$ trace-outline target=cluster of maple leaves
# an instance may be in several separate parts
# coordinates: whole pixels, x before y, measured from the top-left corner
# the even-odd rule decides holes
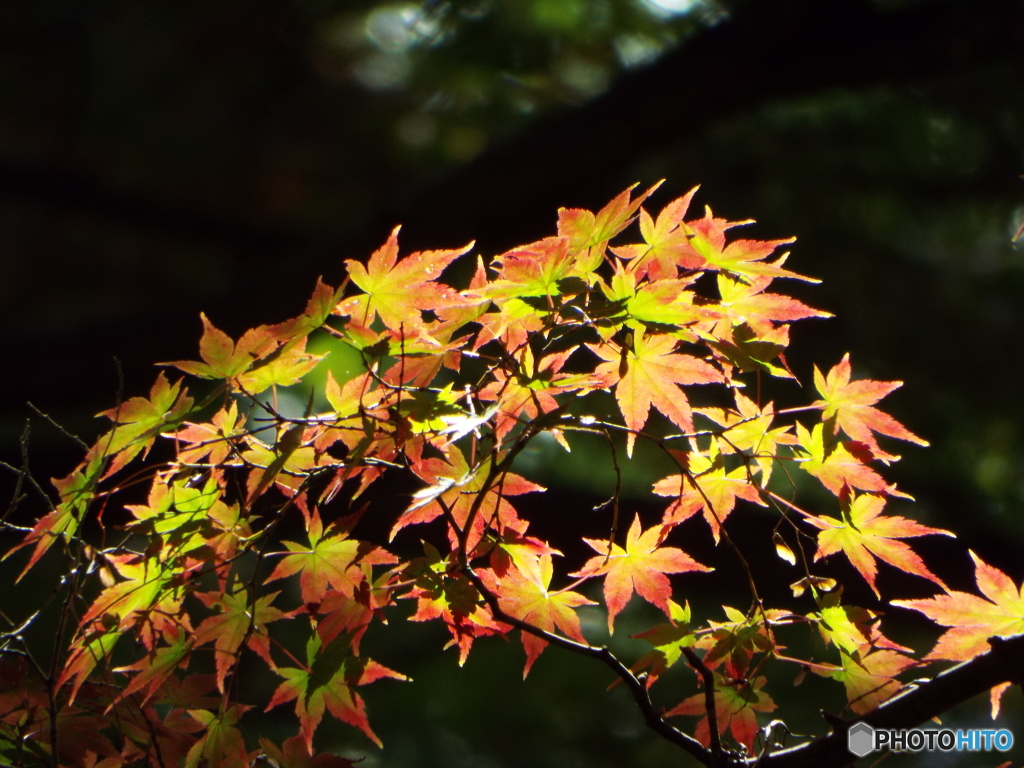
[[[875,405],[900,383],[852,379],[848,355],[826,373],[814,370],[817,399],[802,407],[778,410],[760,398],[762,380],[795,378],[784,361],[791,322],[828,315],[771,289],[779,279],[808,280],[786,269],[780,242],[726,237],[738,223],[689,213],[692,191],[652,215],[641,206],[654,188],[634,198],[628,189],[599,211],[560,210],[556,235],[482,261],[461,291],[439,278],[468,248],[399,255],[397,228],[367,262],[346,261],[348,278],[339,290],[319,282],[303,314],[284,323],[252,329],[234,341],[205,318],[198,360],[169,363],[150,391],[101,414],[112,423],[70,476],[54,481],[59,499],[9,553],[26,548],[26,573],[56,546],[66,557],[60,637],[50,670],[8,632],[0,652],[0,755],[14,765],[58,754],[60,765],[111,768],[130,765],[248,766],[259,754],[286,768],[348,764],[333,755],[315,755],[314,736],[326,713],[359,729],[378,744],[358,688],[383,678],[404,677],[361,653],[363,634],[403,599],[415,600],[414,621],[443,621],[463,663],[478,638],[520,632],[526,655],[525,675],[550,642],[592,653],[576,609],[595,603],[578,590],[585,582],[600,582],[610,631],[634,593],[663,611],[667,621],[640,634],[652,649],[621,673],[647,689],[682,658],[707,688],[663,710],[658,717],[697,716],[696,739],[705,744],[727,733],[748,754],[756,753],[757,712],[772,712],[765,661],[779,660],[843,683],[852,712],[868,712],[902,687],[897,675],[920,661],[881,633],[877,612],[844,603],[835,581],[814,572],[820,558],[844,555],[876,592],[877,560],[932,581],[943,592],[929,600],[893,601],[950,628],[924,660],[964,660],[984,650],[986,637],[1024,632],[1024,597],[1007,576],[975,557],[978,596],[948,590],[905,540],[948,533],[884,511],[888,498],[904,495],[877,472],[894,459],[877,441],[882,437],[927,444]],[[547,433],[569,450],[576,432],[599,435],[631,454],[638,439],[652,442],[677,468],[652,488],[666,503],[661,520],[610,521],[608,539],[585,540],[594,553],[587,562],[560,570],[556,543],[533,537],[519,496],[544,490],[512,469],[528,442]],[[749,609],[723,607],[724,618],[695,618],[684,598],[690,575],[711,570],[678,546],[677,528],[700,515],[723,546],[733,547],[726,525],[746,504],[772,508],[778,521],[771,546],[803,574],[792,586],[806,612],[765,606],[752,576]],[[382,543],[357,539],[360,517],[381,513],[362,496],[369,487],[401,471],[415,474],[420,487],[391,525],[391,538],[413,525],[424,542],[422,556],[402,561]],[[276,406],[281,389],[298,386],[325,358],[306,349],[311,334],[328,334],[359,353],[363,366],[347,381],[328,375],[301,415],[284,415]],[[253,706],[295,708],[298,734],[282,743],[246,744],[238,721]],[[820,658],[791,658],[776,639],[775,627],[801,623],[819,633],[827,650]],[[240,665],[265,665],[280,681],[269,702],[241,702],[236,675]],[[804,510],[790,491],[801,472],[816,479],[835,499],[827,510]],[[279,638],[274,625],[285,621],[305,626],[305,650]],[[121,495],[142,482],[150,484],[145,504],[117,504]],[[305,534],[294,542],[275,535],[282,521],[301,520]],[[600,393],[613,393],[617,412],[608,418]],[[640,242],[623,234],[636,221]]]

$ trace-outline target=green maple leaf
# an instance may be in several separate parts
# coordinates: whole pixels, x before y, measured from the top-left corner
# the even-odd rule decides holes
[[[270,641],[267,624],[290,616],[271,604],[279,593],[275,592],[258,598],[254,607],[250,607],[249,593],[244,587],[240,587],[232,594],[216,592],[194,594],[207,608],[218,608],[219,612],[206,618],[196,629],[194,635],[195,644],[200,646],[212,641],[215,649],[217,687],[223,694],[225,677],[237,661],[242,642],[253,627],[246,646],[262,657],[273,670],[275,666],[270,653]]]
[[[682,648],[691,647],[699,640],[690,624],[691,618],[690,607],[688,603],[681,607],[673,601],[668,600],[670,623],[660,624],[634,636],[651,644],[654,648],[642,656],[632,668],[634,672],[649,670],[645,684],[649,688],[665,670],[674,665],[682,657]]]
[[[313,737],[326,711],[334,717],[359,729],[379,747],[382,743],[370,727],[363,699],[352,689],[385,678],[405,680],[405,676],[372,660],[351,655],[350,639],[342,634],[323,648],[319,637],[315,633],[307,644],[307,666],[303,668],[280,668],[275,671],[284,679],[277,689],[267,707],[267,711],[281,704],[294,700],[301,731],[308,752],[313,752]]]
[[[188,710],[189,715],[203,726],[205,731],[188,752],[185,762],[185,768],[202,768],[202,766],[215,766],[219,768],[247,768],[250,764],[243,737],[237,726],[241,715],[249,708],[241,705],[233,705],[219,715],[205,710]]]
[[[872,650],[868,652],[867,648],[851,652],[841,648],[842,670],[825,673],[830,677],[842,682],[845,686],[850,709],[857,714],[864,714],[874,709],[891,697],[904,686],[895,676],[918,663],[913,659],[890,649]]]

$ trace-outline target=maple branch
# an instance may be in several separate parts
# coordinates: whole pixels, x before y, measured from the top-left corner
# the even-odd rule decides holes
[[[747,766],[762,768],[839,768],[853,764],[856,759],[847,748],[847,729],[856,722],[863,722],[876,728],[894,729],[913,728],[1005,681],[1024,686],[1024,634],[1009,638],[993,637],[989,639],[991,651],[943,672],[927,682],[909,686],[901,693],[865,715],[836,728],[832,733],[805,744],[745,761]]]
[[[691,648],[682,647],[681,651],[689,664],[702,678],[705,689],[705,708],[708,722],[710,749],[715,759],[716,766],[721,762],[722,754],[721,738],[717,721],[717,713],[714,692],[714,682],[713,673]]]
[[[495,619],[512,626],[552,644],[575,653],[595,659],[606,665],[626,684],[644,719],[647,726],[667,740],[681,747],[705,766],[716,766],[714,753],[695,739],[666,722],[662,714],[655,708],[645,684],[606,646],[591,646],[539,628],[525,621],[511,616],[501,609],[497,596],[490,592],[482,580],[469,565],[464,565],[464,572],[486,601]]]

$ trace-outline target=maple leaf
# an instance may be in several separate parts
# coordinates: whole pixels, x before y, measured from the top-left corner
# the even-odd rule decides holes
[[[204,332],[199,345],[203,362],[191,361],[179,361],[160,364],[175,367],[200,378],[209,379],[231,379],[249,369],[254,362],[267,356],[277,348],[278,343],[270,327],[262,326],[246,331],[236,344],[225,332],[217,329],[202,312],[200,316],[204,327]]]
[[[361,325],[369,327],[377,316],[389,329],[398,330],[404,326],[412,330],[422,325],[421,310],[438,310],[464,303],[458,292],[435,280],[455,259],[466,253],[473,247],[473,242],[461,249],[415,252],[398,261],[398,234],[400,227],[395,227],[386,243],[372,254],[366,265],[352,259],[344,261],[351,279],[364,293],[341,301],[334,310],[335,314],[351,317]]]
[[[694,646],[707,650],[702,660],[709,669],[715,669],[724,663],[728,676],[735,680],[746,679],[752,657],[759,652],[776,652],[784,648],[774,640],[773,626],[788,623],[791,619],[791,613],[780,609],[768,609],[747,615],[729,606],[722,606],[728,621],[722,622],[708,621],[713,632],[700,638]]]
[[[70,539],[77,531],[94,497],[95,491],[105,467],[104,453],[94,446],[79,467],[65,478],[51,480],[60,497],[60,504],[40,519],[22,541],[4,554],[4,560],[23,547],[36,544],[27,563],[17,578],[16,583],[30,570],[59,538]]]
[[[588,344],[589,348],[604,361],[595,370],[596,375],[605,377],[609,384],[615,386],[615,396],[626,425],[631,431],[627,437],[627,453],[631,456],[637,433],[644,428],[652,405],[684,431],[692,431],[692,414],[686,395],[677,385],[705,384],[723,382],[724,378],[718,370],[703,360],[690,355],[674,353],[677,340],[667,335],[646,335],[639,332],[634,335],[632,348],[624,348],[613,343],[597,346]]]
[[[716,306],[717,310],[728,317],[732,324],[746,323],[759,335],[769,333],[776,323],[790,322],[811,317],[832,317],[831,313],[816,310],[789,296],[764,291],[773,278],[766,276],[755,276],[748,282],[720,272],[717,281],[721,299]]]
[[[637,275],[624,269],[616,262],[610,284],[600,283],[601,290],[613,307],[623,307],[629,317],[643,322],[677,326],[682,332],[686,327],[701,321],[716,319],[721,316],[713,306],[693,303],[697,294],[685,289],[694,283],[696,276],[658,280],[653,282],[638,282]],[[691,334],[691,340],[696,341],[698,336]]]
[[[215,642],[216,677],[218,690],[224,693],[224,678],[237,661],[241,643],[253,627],[246,646],[262,657],[273,670],[275,666],[270,653],[270,640],[266,624],[288,617],[286,613],[270,605],[279,593],[275,592],[258,598],[254,607],[250,608],[248,590],[241,586],[232,594],[219,592],[195,593],[196,597],[209,608],[218,608],[219,612],[206,618],[195,630],[194,639],[198,646],[211,642]]]
[[[533,578],[514,567],[509,569],[505,575],[499,578],[491,569],[481,570],[480,575],[488,589],[497,596],[500,608],[507,614],[548,632],[554,632],[556,627],[572,639],[585,644],[586,640],[581,631],[579,618],[574,609],[580,606],[597,604],[574,591],[550,591],[549,586],[553,571],[551,554],[544,554],[539,557],[539,579]],[[534,662],[548,645],[547,641],[526,632],[520,632],[527,659],[523,676],[527,676]]]
[[[216,468],[222,466],[233,452],[233,440],[243,435],[245,419],[239,419],[237,401],[232,400],[230,404],[213,415],[209,423],[194,423],[186,422],[184,428],[169,436],[187,445],[178,452],[178,459],[187,464],[196,464],[208,456],[208,463]]]
[[[144,688],[145,693],[137,705],[142,706],[172,674],[190,652],[195,642],[195,638],[189,636],[184,627],[179,626],[174,633],[167,633],[170,644],[155,649],[142,659],[131,665],[115,668],[113,672],[138,672],[116,698],[114,704]]]
[[[148,452],[158,434],[176,427],[191,409],[193,401],[181,387],[181,380],[171,385],[161,371],[151,389],[149,399],[142,397],[131,398],[116,408],[101,412],[98,416],[104,416],[114,422],[114,428],[99,441],[98,445],[103,445],[105,453],[115,456],[106,473],[107,477],[116,472],[142,451]]]
[[[725,230],[736,226],[748,224],[753,221],[731,222],[713,217],[711,209],[706,207],[704,217],[687,223],[693,235],[689,238],[689,246],[706,261],[701,268],[710,271],[724,271],[749,281],[759,276],[775,278],[786,277],[812,282],[819,281],[786,270],[781,267],[788,254],[783,255],[773,262],[762,261],[780,246],[794,242],[795,238],[767,241],[739,239],[726,244]]]
[[[493,371],[495,379],[479,391],[478,398],[484,401],[496,401],[498,410],[495,422],[495,436],[500,440],[516,426],[523,412],[532,422],[541,414],[555,410],[559,405],[555,395],[605,383],[603,377],[588,377],[559,373],[576,348],[548,355],[537,361],[527,345],[522,351],[517,374],[512,375],[500,368]]]
[[[682,550],[672,547],[659,546],[665,535],[665,526],[657,525],[642,533],[638,513],[629,529],[625,548],[605,540],[583,539],[589,546],[600,554],[588,560],[580,571],[571,575],[580,577],[605,576],[604,593],[608,614],[609,635],[613,633],[614,620],[635,592],[670,616],[671,584],[665,574],[714,570],[697,562]]]
[[[760,408],[739,390],[734,390],[736,411],[717,408],[700,408],[695,411],[726,429],[722,433],[723,439],[716,441],[718,450],[727,455],[732,453],[749,451],[761,473],[760,484],[764,488],[769,480],[779,444],[792,445],[797,441],[790,432],[790,426],[770,428],[775,416],[773,402]]]
[[[639,216],[640,230],[646,244],[621,246],[612,249],[617,256],[630,261],[629,269],[639,277],[646,275],[653,281],[676,277],[680,268],[685,270],[698,269],[704,264],[704,259],[688,244],[692,233],[682,222],[693,196],[699,187],[694,187],[685,195],[666,205],[655,220],[641,207]]]
[[[901,570],[929,579],[945,589],[945,584],[927,568],[919,556],[901,539],[927,535],[954,535],[948,531],[932,528],[900,516],[881,514],[886,499],[875,495],[853,495],[850,501],[842,500],[843,512],[842,520],[826,516],[807,516],[806,521],[819,529],[817,559],[842,551],[861,574],[878,598],[880,594],[875,582],[877,573],[876,557]]]
[[[682,655],[682,649],[693,646],[698,639],[691,624],[691,611],[688,603],[681,607],[672,600],[668,600],[669,612],[669,623],[657,625],[632,637],[645,640],[653,646],[652,650],[642,656],[631,669],[636,673],[642,670],[648,670],[645,686],[649,689],[662,673],[677,662]]]
[[[911,649],[901,646],[883,635],[880,629],[879,614],[858,606],[840,605],[840,590],[829,594],[825,594],[821,602],[819,612],[808,614],[808,619],[815,621],[822,636],[826,643],[831,643],[848,653],[859,651],[866,653],[875,648],[911,653]]]
[[[499,300],[524,297],[560,296],[558,282],[568,276],[575,260],[574,254],[569,252],[569,240],[565,237],[550,237],[537,242],[515,248],[494,258],[492,266],[497,269],[498,277],[476,291],[471,291],[468,295]]]
[[[845,687],[850,709],[857,714],[864,714],[875,709],[901,689],[903,685],[895,676],[916,664],[914,659],[889,649],[873,650],[869,652],[859,650],[851,652],[841,648],[841,656],[842,670],[825,673],[834,679],[841,681]]]
[[[274,671],[285,679],[276,690],[267,707],[266,711],[295,699],[303,739],[308,753],[312,752],[313,736],[325,712],[330,712],[334,717],[359,729],[379,747],[382,743],[370,727],[363,699],[352,689],[385,678],[405,680],[406,676],[392,670],[372,660],[351,655],[349,639],[342,634],[326,646],[322,646],[319,636],[314,634],[307,644],[307,666],[303,668],[280,668]]]
[[[924,660],[966,661],[988,651],[988,638],[995,636],[1005,637],[1024,633],[1024,585],[1019,590],[1005,573],[986,563],[971,550],[970,555],[974,562],[976,584],[983,597],[959,591],[951,591],[933,598],[921,600],[893,600],[892,604],[918,611],[942,626],[949,627]]]
[[[743,372],[765,371],[774,377],[783,378],[795,378],[786,366],[785,360],[780,358],[789,344],[789,325],[783,324],[771,329],[763,329],[761,333],[756,332],[747,322],[737,324],[723,323],[716,323],[712,332],[703,332],[698,335],[726,361]],[[779,365],[772,362],[779,358]]]
[[[719,540],[721,526],[735,507],[737,499],[743,499],[765,507],[759,488],[751,482],[747,468],[741,465],[729,471],[719,450],[717,439],[712,441],[709,449],[706,453],[695,450],[685,455],[688,463],[689,475],[675,474],[657,481],[653,487],[653,493],[663,496],[678,497],[665,512],[663,524],[674,526],[680,524],[701,510],[712,531],[715,541]]]
[[[436,548],[424,541],[425,557],[410,562],[403,574],[416,577],[416,587],[406,596],[417,599],[417,610],[408,620],[417,621],[442,619],[453,637],[444,648],[455,646],[459,648],[459,666],[464,665],[475,638],[502,633],[508,628],[495,622],[477,589],[463,573],[449,573],[450,560],[442,557]]]
[[[444,515],[446,507],[456,525],[462,527],[466,524],[476,496],[482,489],[491,467],[491,458],[471,468],[457,445],[451,444],[446,447],[445,458],[429,458],[413,464],[413,471],[429,485],[414,494],[412,503],[395,523],[390,535],[392,540],[400,529],[408,525],[426,523]],[[467,542],[467,547],[471,552],[476,546],[488,525],[497,528],[511,527],[520,528],[524,527],[514,508],[505,497],[540,491],[545,489],[513,473],[503,473],[498,482],[494,483],[479,506]]]
[[[326,355],[309,354],[305,351],[306,339],[302,338],[288,349],[269,357],[266,362],[237,376],[235,381],[238,387],[249,395],[257,395],[272,386],[288,387],[296,384],[320,362]]]
[[[754,754],[754,742],[758,732],[756,711],[769,712],[776,708],[774,701],[762,689],[766,681],[763,676],[739,683],[728,681],[716,672],[714,698],[717,723],[721,734],[731,733],[736,742],[745,745],[749,754]],[[704,746],[710,743],[710,729],[706,708],[706,698],[703,692],[686,699],[680,704],[666,712],[664,716],[697,715],[703,716],[696,728],[695,736]]]
[[[851,371],[849,353],[824,377],[816,366],[814,376],[817,390],[823,399],[816,401],[813,405],[824,409],[822,416],[823,421],[835,417],[836,431],[840,428],[853,439],[867,445],[875,456],[888,461],[898,458],[886,453],[878,446],[874,433],[881,434],[925,446],[930,444],[908,430],[898,421],[873,406],[882,398],[902,385],[900,381],[887,382],[868,380],[850,381]]]
[[[219,714],[204,710],[189,710],[189,715],[203,726],[205,731],[188,752],[185,762],[185,768],[200,768],[207,765],[219,768],[247,768],[250,764],[242,734],[237,726],[241,715],[249,708],[242,705],[234,705]]]
[[[596,214],[586,210],[560,208],[558,214],[558,235],[568,239],[570,251],[578,258],[573,272],[584,277],[594,271],[602,261],[608,241],[628,226],[641,203],[660,186],[659,182],[631,201],[630,195],[636,184],[619,194]]]
[[[830,446],[825,444],[824,425],[820,423],[815,425],[812,432],[808,432],[802,424],[797,421],[796,428],[798,441],[805,455],[800,464],[801,468],[816,477],[829,491],[838,496],[846,486],[864,491],[897,495],[884,479],[862,461],[850,448],[863,456],[863,444],[854,442],[839,442]]]
[[[248,436],[249,449],[241,454],[242,461],[253,467],[247,478],[246,506],[250,506],[268,489],[274,485],[287,496],[291,496],[301,489],[310,470],[320,462],[331,462],[330,456],[318,456],[314,447],[306,444],[307,427],[301,422],[279,430],[279,435],[273,445],[268,446],[252,435]]]
[[[313,755],[307,747],[305,741],[302,736],[294,736],[285,740],[279,749],[273,742],[265,738],[259,738],[259,743],[269,758],[277,764],[278,768],[350,768],[359,760],[352,760],[328,753]]]
[[[321,602],[330,586],[351,598],[356,585],[363,580],[363,573],[354,565],[393,564],[399,561],[396,557],[382,548],[346,537],[358,518],[358,513],[335,522],[328,530],[325,537],[319,513],[314,509],[308,527],[309,546],[287,541],[283,542],[289,551],[266,580],[267,583],[299,573],[302,600],[307,605]]]

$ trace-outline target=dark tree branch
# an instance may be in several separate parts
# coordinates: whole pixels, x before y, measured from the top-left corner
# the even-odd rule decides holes
[[[644,682],[640,679],[605,646],[593,646],[575,641],[552,632],[548,632],[529,623],[511,616],[501,609],[497,596],[488,590],[482,579],[468,566],[464,566],[463,571],[483,597],[495,618],[502,623],[508,624],[552,644],[575,653],[595,659],[606,665],[626,684],[648,727],[670,742],[679,746],[706,766],[714,765],[715,755],[696,740],[668,723],[654,706]]]
[[[903,692],[871,712],[848,723],[863,722],[877,728],[896,729],[913,728],[1001,683],[1009,681],[1024,686],[1024,634],[1007,639],[994,637],[989,640],[992,651],[943,672],[930,681],[906,688]],[[760,768],[839,768],[853,764],[856,758],[848,751],[846,729],[836,729],[833,733],[806,744],[767,755],[760,760],[747,761],[748,766],[756,765]]]

